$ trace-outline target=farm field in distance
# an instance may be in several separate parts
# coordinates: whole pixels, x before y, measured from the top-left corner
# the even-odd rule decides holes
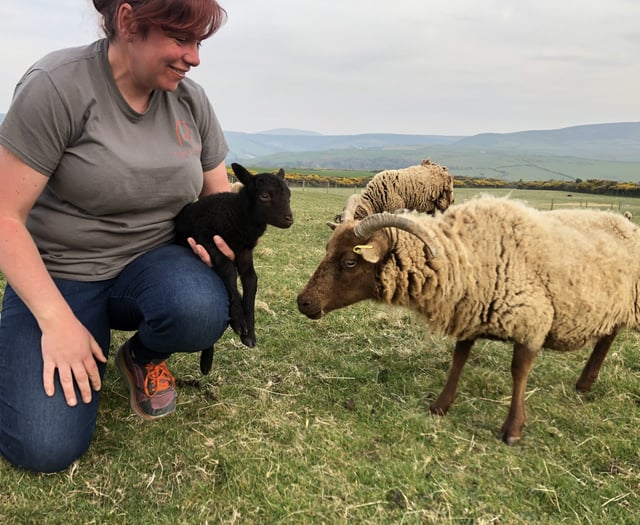
[[[630,211],[634,217],[638,216],[640,222],[640,197],[634,197],[606,195],[560,191],[541,190],[480,188],[460,188],[456,187],[454,191],[455,203],[460,203],[477,195],[488,194],[499,196],[508,196],[512,198],[522,200],[534,207],[541,210],[559,208],[594,208],[619,212]],[[352,193],[361,193],[363,188],[305,188],[304,192],[315,192],[335,195],[338,200],[344,195],[344,200]]]
[[[640,334],[626,330],[617,337],[591,393],[578,395],[573,388],[591,348],[566,354],[544,350],[535,362],[527,390],[528,423],[521,444],[510,448],[495,438],[509,406],[511,345],[478,340],[462,377],[457,400],[446,417],[430,416],[428,406],[443,388],[454,342],[429,331],[413,313],[369,303],[359,303],[312,322],[297,311],[296,296],[322,258],[331,231],[327,226],[353,189],[292,188],[292,206],[296,222],[289,231],[269,227],[254,252],[259,281],[256,314],[257,348],[247,349],[229,329],[217,345],[211,375],[200,376],[197,355],[175,354],[169,365],[178,382],[179,396],[176,414],[156,422],[144,422],[130,413],[127,391],[113,363],[116,348],[131,334],[114,331],[103,389],[96,434],[90,452],[66,472],[52,475],[32,475],[12,468],[0,459],[0,523],[98,523],[349,524],[636,523],[640,520],[640,454],[638,446],[640,422]],[[486,189],[484,193],[509,194],[538,208],[585,206],[632,212],[634,221],[640,220],[640,198],[544,191]],[[461,187],[455,193],[458,204],[481,191]]]

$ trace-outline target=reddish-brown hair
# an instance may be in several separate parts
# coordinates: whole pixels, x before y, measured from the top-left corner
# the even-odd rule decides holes
[[[113,41],[117,35],[117,13],[120,6],[126,3],[132,7],[132,23],[137,33],[145,37],[151,27],[156,27],[168,32],[187,35],[198,41],[204,40],[217,31],[226,20],[226,11],[214,0],[93,0],[94,7],[103,16],[102,27],[108,39]]]

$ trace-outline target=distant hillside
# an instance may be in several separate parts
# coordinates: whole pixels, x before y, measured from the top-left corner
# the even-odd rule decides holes
[[[344,169],[378,171],[384,169],[404,167],[428,158],[447,166],[452,173],[476,177],[493,177],[512,181],[597,179],[640,182],[640,122],[584,125],[555,130],[529,131],[501,134],[481,134],[469,137],[426,135],[404,135],[382,134],[335,136],[313,135],[297,136],[248,134],[229,132],[227,137],[231,150],[228,161],[241,162],[249,166],[324,169]]]
[[[261,158],[275,154],[284,153],[319,152],[331,150],[369,150],[379,148],[410,145],[416,146],[453,144],[463,137],[426,135],[376,134],[338,135],[325,135],[304,133],[299,135],[289,134],[256,133],[255,134],[231,131],[225,131],[225,136],[230,148],[230,153],[226,160],[230,162],[256,161]]]
[[[306,135],[319,136],[323,134],[314,131],[300,130],[296,129],[284,128],[277,128],[279,129],[266,130],[257,133],[261,135],[267,134],[270,135]]]
[[[527,131],[503,134],[494,134],[486,133],[462,139],[455,144],[457,148],[486,149],[494,151],[534,153],[541,155],[571,156],[603,160],[626,161],[640,161],[640,123],[613,123],[605,124],[583,125],[555,130],[539,131]]]

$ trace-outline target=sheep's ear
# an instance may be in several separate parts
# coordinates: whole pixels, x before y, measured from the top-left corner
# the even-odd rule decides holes
[[[337,227],[339,225],[334,222],[331,222],[329,221],[325,223],[333,230],[335,230]]]
[[[285,172],[283,168],[280,168],[280,169],[277,174],[278,177],[284,180],[285,178]]]
[[[370,263],[374,264],[378,263],[382,256],[382,248],[379,243],[375,242],[374,243],[363,246],[360,252],[361,257],[366,261]]]
[[[235,175],[236,175],[237,179],[241,182],[246,186],[248,185],[250,181],[253,176],[248,170],[241,165],[236,163],[232,163],[231,166]]]

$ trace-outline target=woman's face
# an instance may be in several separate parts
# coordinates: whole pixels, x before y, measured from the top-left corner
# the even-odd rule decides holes
[[[192,67],[198,66],[200,62],[199,53],[200,42],[183,35],[168,33],[159,28],[151,27],[145,39],[137,35],[129,47],[132,68],[131,72],[139,88],[145,90],[155,90],[172,91],[176,89],[179,83],[186,75]]]

